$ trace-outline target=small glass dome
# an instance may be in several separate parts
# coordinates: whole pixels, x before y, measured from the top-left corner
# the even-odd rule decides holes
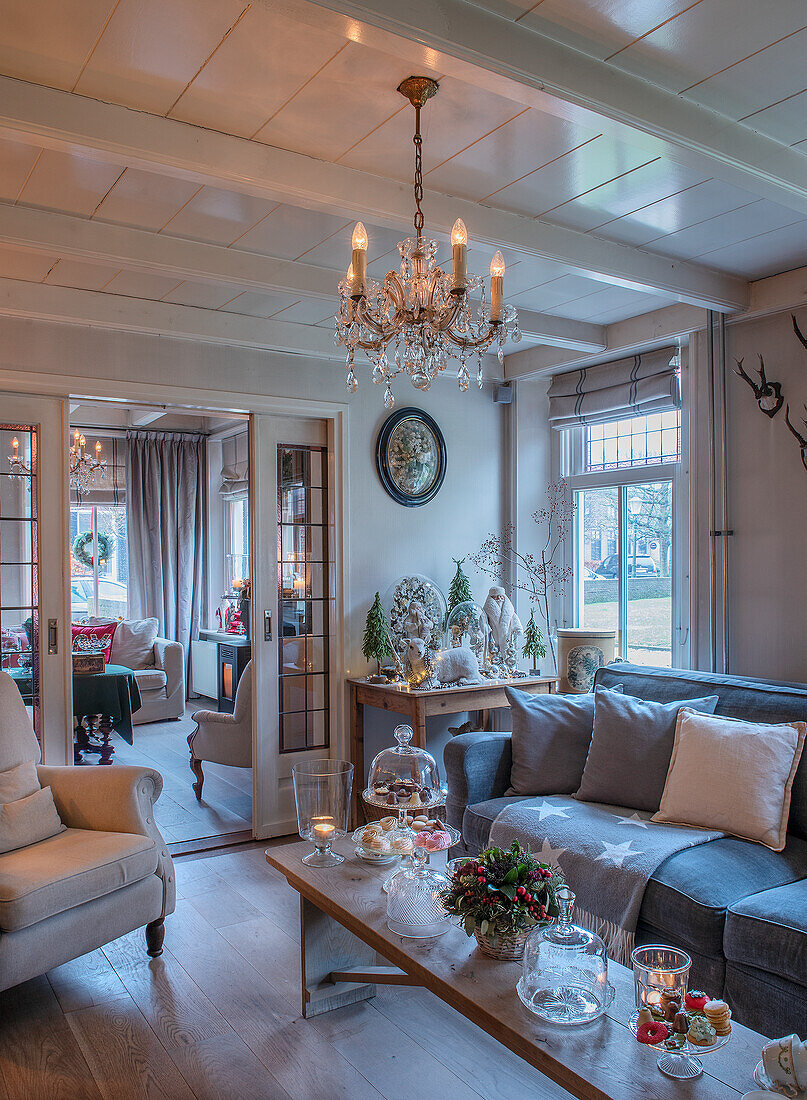
[[[383,599],[383,607],[389,619],[392,642],[401,659],[405,658],[408,640],[421,637],[429,650],[439,650],[442,646],[447,607],[444,595],[434,581],[424,575],[414,574],[401,578],[388,589]]]
[[[486,639],[489,631],[487,617],[483,609],[473,601],[463,601],[455,606],[448,614],[446,634],[448,646],[455,646],[465,645],[470,647],[477,657],[481,666],[484,659]]]
[[[402,725],[395,728],[394,733],[397,745],[383,750],[377,754],[370,765],[367,788],[363,793],[364,800],[374,807],[387,809],[389,814],[397,810],[400,816],[414,809],[437,806],[445,801],[446,791],[440,787],[439,771],[434,758],[427,751],[411,746],[413,731],[410,726]]]
[[[602,939],[598,935],[571,923],[575,895],[566,887],[562,887],[557,895],[560,912],[555,923],[535,930],[528,939],[524,952],[522,976],[517,985],[518,995],[525,1006],[540,1019],[554,1024],[569,1025],[585,1024],[601,1016],[613,1000],[614,990],[607,980],[607,960]]]
[[[441,898],[440,893],[448,884],[446,877],[428,866],[428,854],[423,848],[417,847],[410,859],[387,881],[387,924],[391,931],[408,938],[428,938],[442,935],[449,928],[449,920]]]

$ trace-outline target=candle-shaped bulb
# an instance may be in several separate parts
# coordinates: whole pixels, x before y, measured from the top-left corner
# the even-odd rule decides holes
[[[501,322],[503,299],[503,279],[505,268],[505,263],[501,251],[497,250],[491,262],[490,269],[490,323],[497,324]]]
[[[454,223],[451,234],[451,240],[452,246],[459,245],[467,245],[468,236],[466,227],[462,219],[458,218]]]
[[[12,446],[14,454],[15,460],[18,456],[19,441],[16,436],[12,440]]]
[[[77,447],[79,440],[80,436],[80,432],[77,428],[74,433],[74,442]]]
[[[100,458],[102,447],[100,441],[96,441],[95,448],[96,458]]]
[[[366,283],[367,253],[368,238],[366,230],[362,222],[358,222],[354,228],[352,240],[352,258],[351,269],[353,274],[348,276],[351,286],[351,296],[357,299],[365,295]]]
[[[367,232],[362,222],[358,222],[354,229],[352,239],[352,248],[355,250],[362,250],[366,252],[368,244],[368,239]]]
[[[505,263],[504,258],[500,250],[497,250],[491,262],[490,269],[490,273],[491,277],[495,277],[502,278],[505,273]]]
[[[467,242],[467,232],[464,222],[459,218],[455,221],[451,234],[453,271],[453,288],[455,292],[464,292],[467,284],[466,250]]]

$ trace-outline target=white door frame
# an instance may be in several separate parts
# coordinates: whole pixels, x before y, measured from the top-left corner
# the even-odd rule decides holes
[[[344,759],[349,750],[346,728],[347,701],[345,687],[346,665],[345,608],[350,606],[349,579],[349,534],[347,520],[349,512],[349,404],[341,402],[251,394],[238,394],[225,390],[201,390],[192,387],[66,375],[54,376],[31,371],[0,370],[0,391],[58,397],[63,401],[102,401],[124,405],[135,403],[190,409],[206,414],[265,414],[325,420],[327,424],[335,540],[333,570],[336,592],[335,604],[336,624],[333,652],[331,658],[332,682],[337,688],[332,694],[334,709],[331,716],[331,752]],[[72,756],[72,722],[65,736],[65,757],[68,762]],[[65,534],[64,570],[69,570],[69,540]],[[253,606],[253,630],[264,628],[258,621],[259,609]],[[253,713],[253,739],[257,735],[258,715]],[[259,799],[253,797],[253,822]],[[67,430],[65,426],[63,445],[66,449]]]

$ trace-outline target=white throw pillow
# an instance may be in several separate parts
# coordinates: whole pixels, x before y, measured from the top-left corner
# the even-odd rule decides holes
[[[66,826],[62,822],[56,809],[50,787],[45,787],[25,797],[0,805],[0,854],[28,846],[49,838],[65,830]]]
[[[153,666],[154,662],[153,647],[157,636],[159,624],[156,617],[139,620],[124,620],[119,623],[114,636],[111,651],[111,662],[133,669],[140,669]]]
[[[27,761],[15,767],[0,773],[0,805],[24,798],[40,789],[40,785],[35,763],[31,761]]]
[[[793,780],[803,751],[807,727],[804,722],[766,724],[705,714],[682,708],[678,714],[673,751],[659,810],[650,820],[718,830],[759,843],[775,851],[785,848]]]

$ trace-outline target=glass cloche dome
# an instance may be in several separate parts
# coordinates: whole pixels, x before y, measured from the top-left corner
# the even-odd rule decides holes
[[[524,952],[522,976],[517,985],[518,995],[525,1006],[537,1017],[553,1024],[570,1025],[585,1024],[601,1016],[613,1000],[614,988],[607,982],[607,960],[602,939],[593,932],[572,924],[571,919],[575,896],[567,887],[562,887],[557,895],[560,912],[555,923],[535,930],[528,939]]]
[[[448,915],[444,907],[440,893],[448,884],[446,877],[428,866],[428,854],[423,848],[417,847],[407,863],[386,882],[387,898],[387,924],[391,931],[408,938],[428,938],[438,936],[448,930]]]
[[[380,751],[373,760],[369,770],[367,789],[362,793],[367,804],[405,814],[413,809],[438,806],[445,801],[446,792],[440,785],[439,771],[434,758],[425,750],[413,747],[410,743],[414,734],[410,726],[402,725],[395,728],[394,735],[397,745]]]
[[[448,614],[446,634],[448,646],[457,646],[462,645],[470,647],[477,657],[481,666],[484,658],[486,638],[489,631],[487,617],[483,609],[473,601],[464,601],[457,604]]]
[[[413,574],[401,578],[389,587],[383,599],[383,606],[389,620],[392,643],[401,658],[405,657],[408,639],[421,637],[428,650],[439,650],[442,645],[447,607],[445,597],[433,580],[421,574]]]

